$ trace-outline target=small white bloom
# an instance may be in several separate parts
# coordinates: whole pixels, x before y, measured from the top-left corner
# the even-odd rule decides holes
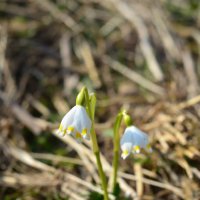
[[[86,139],[90,139],[90,131],[92,122],[91,121],[84,107],[79,105],[76,105],[64,116],[59,127],[58,132],[60,134],[63,136],[66,134],[72,135],[74,137],[80,142],[83,138]]]
[[[148,135],[140,130],[134,126],[130,126],[126,128],[124,134],[121,139],[120,142],[120,144],[122,152],[121,156],[123,159],[127,159],[125,158],[131,154],[129,153],[140,153],[141,148],[142,148],[150,152],[152,151],[151,147],[150,147],[148,139]]]
[[[125,132],[120,141],[120,145],[121,147],[122,153],[121,157],[124,159],[128,156],[130,156],[128,155],[132,152],[133,144],[133,137],[132,132],[128,131],[125,130]]]

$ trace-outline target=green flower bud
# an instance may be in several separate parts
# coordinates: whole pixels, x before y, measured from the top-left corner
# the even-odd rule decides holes
[[[85,92],[86,88],[84,87],[83,87],[77,96],[76,101],[76,105],[79,105],[84,106],[85,100]]]
[[[124,121],[127,127],[131,126],[133,123],[132,118],[130,117],[131,116],[126,113],[124,113],[123,116]]]

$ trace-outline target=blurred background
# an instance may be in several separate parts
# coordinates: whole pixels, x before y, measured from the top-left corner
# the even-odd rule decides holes
[[[200,46],[200,0],[145,0],[141,1],[137,0],[0,0],[0,200],[61,200],[102,199],[100,183],[94,159],[90,149],[90,143],[78,144],[72,137],[60,138],[54,133],[64,115],[75,103],[76,95],[84,84],[92,92],[96,92],[97,96],[96,121],[96,128],[98,140],[102,154],[102,162],[108,178],[111,174],[112,154],[113,123],[120,108],[125,107],[133,118],[134,124],[141,129],[148,133],[154,150],[152,154],[142,154],[131,157],[124,161],[120,159],[119,188],[110,198],[122,200],[127,199],[162,200],[200,200],[200,194]]]

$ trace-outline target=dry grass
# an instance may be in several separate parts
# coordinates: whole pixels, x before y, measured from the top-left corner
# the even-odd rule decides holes
[[[139,155],[120,162],[120,169],[118,181],[121,189],[118,199],[171,200],[196,200],[200,199],[200,95],[200,17],[199,13],[200,7],[198,0],[157,1],[153,3],[149,0],[140,1],[132,0],[41,0],[1,0],[0,5],[1,20],[0,29],[0,171],[0,199],[10,200],[15,199],[50,199],[54,200],[69,199],[75,200],[88,199],[101,199],[97,194],[102,192],[94,158],[91,152],[90,143],[78,144],[72,137],[60,138],[55,132],[61,118],[74,103],[77,92],[84,85],[97,93],[96,129],[102,154],[103,166],[109,179],[111,171],[112,153],[112,127],[114,119],[120,107],[126,107],[133,118],[135,125],[148,133],[150,137],[154,151],[149,155]],[[110,193],[110,199],[115,199],[114,195]]]

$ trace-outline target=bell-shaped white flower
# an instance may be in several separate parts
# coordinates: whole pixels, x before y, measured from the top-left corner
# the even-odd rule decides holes
[[[126,130],[120,141],[120,145],[121,147],[122,153],[121,157],[124,159],[128,156],[130,156],[128,155],[132,152],[133,144],[133,136],[131,132],[127,131]]]
[[[76,105],[64,116],[59,127],[58,132],[60,134],[63,136],[67,134],[72,135],[76,140],[80,142],[83,138],[86,139],[90,139],[90,131],[92,122],[91,121],[84,107],[80,105]]]
[[[121,139],[120,142],[120,144],[122,152],[121,157],[124,159],[132,153],[140,153],[141,148],[142,148],[150,152],[152,151],[151,147],[150,147],[148,139],[148,135],[140,130],[134,126],[130,126],[126,128],[124,134]]]

